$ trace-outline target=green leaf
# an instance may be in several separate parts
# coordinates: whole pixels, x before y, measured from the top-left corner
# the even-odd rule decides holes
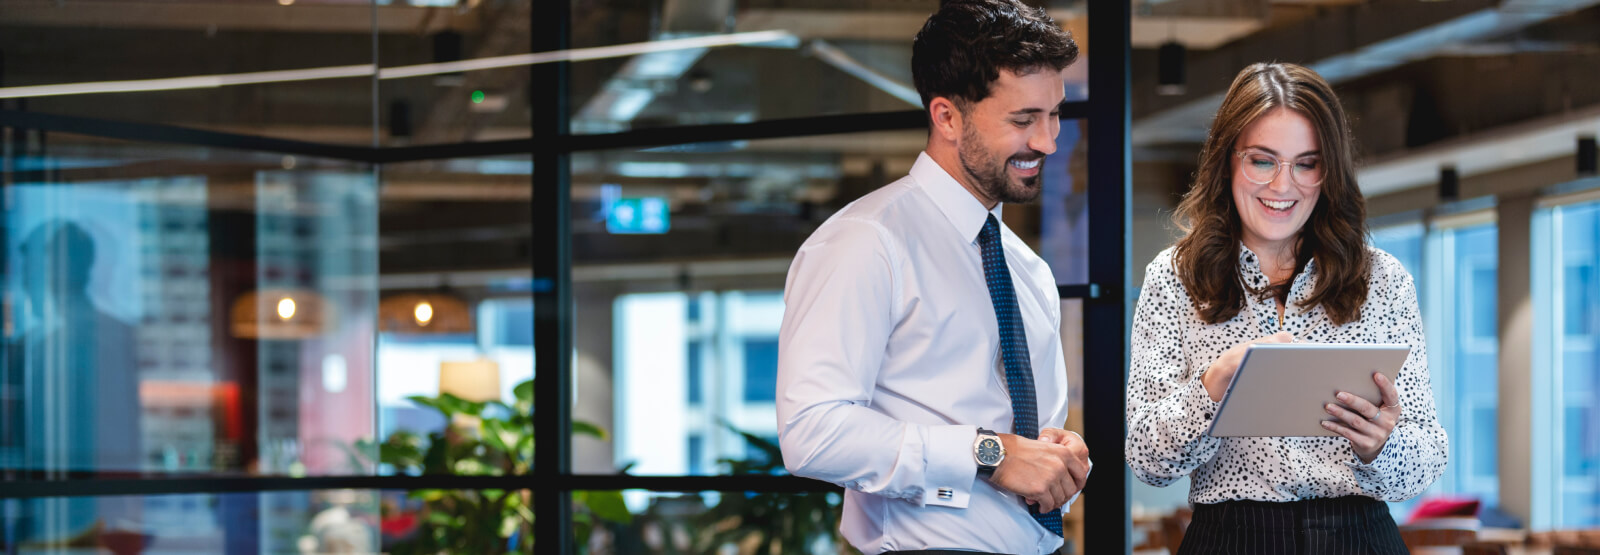
[[[460,475],[481,475],[490,474],[491,467],[476,459],[464,459],[457,460],[453,466],[454,473]]]
[[[527,380],[516,385],[513,390],[514,396],[518,403],[533,403],[534,385],[533,380]]]
[[[590,422],[573,420],[572,424],[573,434],[588,435],[604,441],[607,439],[607,432],[602,428]]]
[[[590,491],[587,496],[586,505],[596,516],[604,520],[625,524],[632,523],[633,516],[624,502],[622,493],[618,491]]]
[[[445,415],[447,420],[454,414],[451,411],[441,404],[439,399],[432,397],[413,395],[405,398],[416,404],[435,409]]]
[[[481,415],[485,404],[484,402],[468,401],[449,393],[442,393],[437,399],[440,408],[451,412],[451,414],[463,414],[476,417]]]
[[[480,422],[480,433],[486,444],[502,453],[510,453],[511,449],[508,445],[508,439],[512,444],[516,441],[514,432],[506,431],[504,422],[496,419],[485,419]]]
[[[531,459],[533,456],[535,441],[533,433],[520,437],[516,443],[516,451],[521,456]]]
[[[582,546],[586,546],[593,529],[592,523],[575,521],[572,526],[574,540],[573,545],[575,553],[582,553]]]
[[[448,443],[440,433],[431,433],[428,449],[422,456],[422,468],[424,473],[445,473],[449,471]]]
[[[427,520],[430,524],[441,527],[455,527],[457,523],[456,516],[440,511],[431,511],[428,515]]]

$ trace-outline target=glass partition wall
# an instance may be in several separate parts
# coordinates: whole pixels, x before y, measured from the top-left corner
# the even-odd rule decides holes
[[[9,550],[146,549],[167,552],[682,552],[759,541],[793,552],[835,551],[839,496],[836,486],[782,475],[772,414],[775,337],[788,261],[811,230],[844,204],[904,174],[926,139],[920,105],[906,94],[909,38],[931,8],[883,7],[878,40],[830,40],[826,25],[756,6],[733,27],[627,4],[501,2],[466,8],[422,2],[349,5],[305,0],[270,6],[198,3],[209,22],[194,29],[162,2],[102,4],[71,12],[18,12],[21,23],[0,22],[0,45],[9,70],[0,81],[4,342],[0,349],[0,544]],[[1060,153],[1049,164],[1044,208],[1007,210],[1008,224],[1036,238],[1061,279],[1076,428],[1085,431],[1100,467],[1072,520],[1068,553],[1128,550],[1126,479],[1120,459],[1127,261],[1127,61],[1128,6],[1069,3],[1057,12],[1085,50],[1069,86]],[[449,64],[462,60],[708,37],[728,43],[574,61],[536,58],[484,69]]]

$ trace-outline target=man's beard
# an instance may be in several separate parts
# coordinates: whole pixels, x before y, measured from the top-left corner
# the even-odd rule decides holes
[[[1043,172],[1022,179],[1020,184],[1014,184],[1007,170],[1011,158],[1026,161],[1041,159],[1046,155],[1030,149],[1025,153],[1020,153],[1009,158],[997,158],[984,151],[981,140],[973,126],[964,124],[962,145],[958,150],[958,156],[965,172],[975,181],[974,185],[985,195],[994,200],[1005,203],[1027,203],[1036,200],[1042,191],[1040,184]]]

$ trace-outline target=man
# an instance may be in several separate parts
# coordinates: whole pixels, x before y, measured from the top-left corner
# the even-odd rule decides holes
[[[1056,283],[1048,266],[999,220],[1002,203],[1037,199],[1043,158],[1054,151],[1064,87],[1063,71],[1078,54],[1074,41],[1043,12],[1010,0],[949,1],[928,20],[913,44],[913,76],[931,122],[927,147],[907,176],[848,205],[822,225],[799,250],[787,278],[785,316],[780,334],[777,403],[781,446],[786,466],[793,474],[830,481],[847,488],[841,532],[850,543],[867,554],[906,551],[937,552],[1051,553],[1062,545],[1060,508],[1076,497],[1090,470],[1083,439],[1064,430],[1067,391]]]

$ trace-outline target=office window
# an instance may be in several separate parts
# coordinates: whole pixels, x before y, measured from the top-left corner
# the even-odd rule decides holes
[[[778,355],[778,342],[776,337],[747,339],[743,342],[745,383],[743,399],[747,402],[775,402],[776,374]]]
[[[1535,309],[1551,332],[1544,345],[1551,349],[1548,372],[1551,380],[1548,418],[1550,429],[1534,430],[1535,434],[1549,434],[1543,438],[1553,451],[1544,460],[1550,461],[1555,490],[1550,497],[1553,504],[1553,527],[1589,527],[1600,525],[1600,428],[1595,421],[1600,418],[1600,350],[1596,350],[1596,318],[1600,316],[1596,303],[1600,301],[1600,284],[1595,269],[1600,263],[1600,201],[1550,207],[1540,215],[1536,238],[1550,243],[1536,246],[1537,251],[1549,254],[1534,267],[1535,283],[1548,288],[1547,305]]]
[[[1469,225],[1433,229],[1428,236],[1425,278],[1417,280],[1426,319],[1432,377],[1439,416],[1451,439],[1451,463],[1433,491],[1476,497],[1488,506],[1498,505],[1498,333],[1497,306],[1498,237],[1496,224],[1476,222]]]
[[[1421,293],[1423,264],[1423,250],[1426,228],[1421,222],[1375,228],[1370,231],[1372,245],[1386,252],[1397,259],[1413,278],[1419,288],[1419,297]]]
[[[716,462],[721,459],[743,459],[761,450],[742,434],[776,438],[775,387],[777,356],[777,332],[783,313],[782,296],[774,292],[723,291],[691,293],[675,292],[625,294],[614,301],[614,362],[611,401],[613,409],[606,426],[615,432],[611,462],[600,458],[574,459],[574,467],[583,472],[601,472],[609,466],[631,465],[630,474],[715,474],[728,472]],[[685,305],[701,305],[693,312]],[[586,346],[580,341],[580,359]]]

